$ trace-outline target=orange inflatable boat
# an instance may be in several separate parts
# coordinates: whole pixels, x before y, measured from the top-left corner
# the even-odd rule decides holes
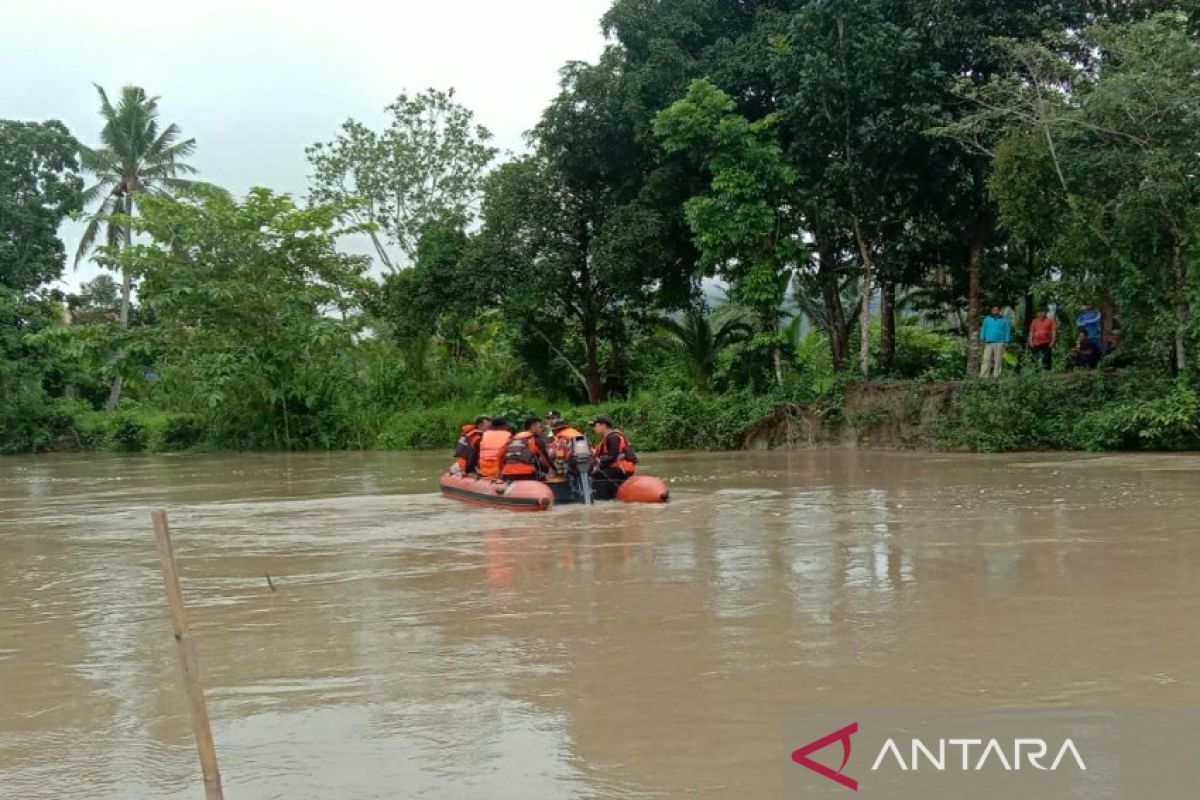
[[[590,499],[590,492],[582,493],[570,482],[565,481],[549,485],[539,481],[507,481],[447,472],[440,477],[442,495],[468,503],[506,508],[519,511],[544,511],[556,504],[585,503]],[[669,498],[669,489],[665,482],[655,477],[635,475],[624,482],[618,490],[616,499],[627,503],[666,503]]]
[[[634,475],[623,482],[617,493],[616,498],[624,502],[637,503],[663,503],[669,500],[669,489],[666,483],[660,479],[649,476]]]
[[[440,479],[441,491],[445,496],[471,503],[502,507],[520,511],[545,511],[554,504],[554,494],[550,487],[540,481],[506,481],[446,472]]]

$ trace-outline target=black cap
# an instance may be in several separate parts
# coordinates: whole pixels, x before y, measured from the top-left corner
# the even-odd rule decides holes
[[[611,427],[613,423],[610,417],[604,415],[600,415],[591,420],[588,424],[594,425],[599,424],[603,424]]]

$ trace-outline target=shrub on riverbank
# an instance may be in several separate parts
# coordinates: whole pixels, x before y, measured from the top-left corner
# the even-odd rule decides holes
[[[1200,448],[1200,398],[1190,386],[1133,372],[1093,372],[1051,376],[1031,370],[999,381],[971,381],[955,386],[953,403],[933,422],[909,419],[908,424],[929,425],[938,447],[987,452],[1034,450],[1174,450]],[[446,403],[399,409],[377,402],[368,413],[298,412],[292,419],[292,449],[323,450],[453,450],[461,425],[481,414],[506,416],[514,426],[555,406],[581,430],[596,414],[608,414],[642,450],[722,450],[739,448],[747,430],[774,413],[783,401],[793,408],[812,408],[795,398],[754,394],[746,390],[707,394],[685,389],[665,389],[598,406],[556,404],[536,396],[499,395],[486,402]],[[218,408],[209,413],[177,412],[130,404],[113,414],[97,411],[82,402],[64,400],[44,407],[22,434],[23,450],[74,449],[126,452],[172,452],[192,450],[278,449],[269,434]],[[813,401],[829,409],[820,416],[834,426],[845,424],[866,430],[864,445],[903,446],[885,438],[877,441],[861,414],[842,420],[842,389],[836,387]],[[928,383],[870,384],[877,388],[898,387],[912,395]]]
[[[950,412],[936,423],[935,434],[940,446],[986,452],[1033,450],[1180,450],[1200,447],[1200,403],[1194,390],[1182,384],[1134,372],[1120,373],[1097,371],[1052,376],[1032,370],[1001,381],[972,381],[963,385]]]

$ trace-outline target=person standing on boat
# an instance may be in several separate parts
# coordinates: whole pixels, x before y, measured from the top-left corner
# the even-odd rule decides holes
[[[594,452],[594,462],[592,468],[596,499],[602,500],[613,499],[623,482],[635,473],[637,460],[636,452],[623,432],[614,428],[610,417],[600,416],[590,421],[594,431],[600,438]]]
[[[543,426],[542,421],[534,416],[525,420],[524,431],[513,436],[507,445],[500,472],[502,478],[510,480],[542,480],[552,467],[542,434]]]
[[[507,420],[503,417],[496,417],[491,422],[490,429],[483,433],[479,440],[477,460],[478,471],[481,476],[488,478],[498,478],[502,468],[505,454],[513,434],[509,429]]]
[[[473,425],[463,425],[460,438],[457,443],[455,453],[455,469],[460,473],[465,475],[476,471],[477,466],[479,442],[483,435],[491,427],[491,418],[485,415],[478,416]]]

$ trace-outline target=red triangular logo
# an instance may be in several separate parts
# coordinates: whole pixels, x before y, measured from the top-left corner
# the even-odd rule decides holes
[[[858,732],[858,723],[856,722],[844,728],[812,742],[799,749],[795,750],[791,755],[793,761],[854,791],[858,791],[858,782],[841,773],[846,767],[851,754],[851,736]],[[840,768],[835,771],[824,765],[812,760],[809,756],[838,741],[843,745],[843,759]]]

